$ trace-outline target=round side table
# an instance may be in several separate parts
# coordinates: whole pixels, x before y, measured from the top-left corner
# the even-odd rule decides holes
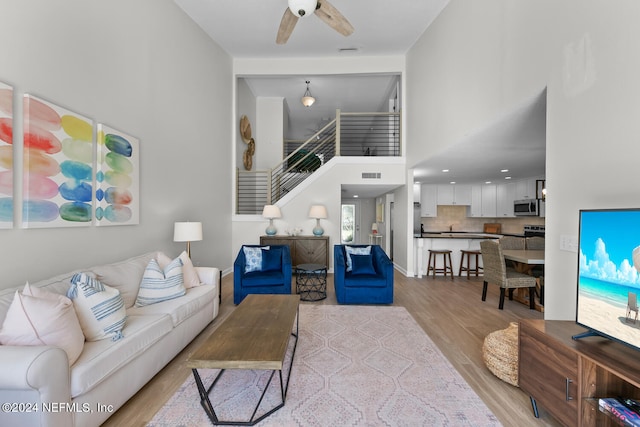
[[[326,298],[327,270],[326,266],[318,264],[300,264],[295,267],[296,279],[296,292],[299,294],[302,301],[318,301]]]

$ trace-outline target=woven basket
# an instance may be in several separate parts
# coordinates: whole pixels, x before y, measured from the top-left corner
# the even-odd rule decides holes
[[[518,322],[511,322],[508,328],[492,332],[485,337],[482,350],[484,363],[492,373],[502,380],[517,387],[518,385]]]

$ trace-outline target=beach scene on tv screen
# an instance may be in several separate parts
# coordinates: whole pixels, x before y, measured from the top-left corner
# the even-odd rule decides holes
[[[640,348],[640,322],[637,305],[640,298],[640,226],[640,210],[623,210],[621,211],[585,211],[581,213],[579,262],[577,322],[585,326],[634,346]]]

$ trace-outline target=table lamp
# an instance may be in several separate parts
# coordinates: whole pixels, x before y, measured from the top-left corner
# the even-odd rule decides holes
[[[323,236],[324,231],[320,224],[320,219],[324,219],[328,217],[326,207],[323,205],[312,205],[309,212],[309,217],[317,219],[316,225],[313,229],[313,234],[316,236]]]
[[[174,242],[187,242],[187,254],[191,259],[190,252],[190,242],[195,241],[200,241],[203,239],[202,230],[202,226],[201,222],[174,222]]]
[[[264,205],[262,216],[270,220],[269,225],[264,232],[268,235],[274,235],[278,232],[273,222],[273,218],[281,218],[281,212],[278,206],[274,205]]]

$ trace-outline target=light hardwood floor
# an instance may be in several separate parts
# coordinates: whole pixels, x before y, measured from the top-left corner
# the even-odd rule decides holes
[[[517,321],[522,318],[543,318],[542,313],[531,310],[526,306],[514,301],[505,301],[504,311],[498,309],[498,287],[490,284],[486,303],[481,301],[482,279],[450,278],[408,278],[396,272],[394,305],[405,307],[453,365],[505,426],[523,427],[532,426],[560,426],[540,407],[540,419],[533,417],[529,397],[519,389],[500,380],[488,371],[482,360],[482,344],[485,336],[492,331],[506,328],[511,321]],[[219,316],[188,346],[141,390],[107,421],[103,426],[144,426],[192,373],[185,365],[186,359],[200,344],[235,308],[232,300],[233,288],[233,276],[229,273],[222,281],[222,303]],[[337,304],[333,287],[333,277],[329,275],[328,298],[320,302],[302,304]]]

